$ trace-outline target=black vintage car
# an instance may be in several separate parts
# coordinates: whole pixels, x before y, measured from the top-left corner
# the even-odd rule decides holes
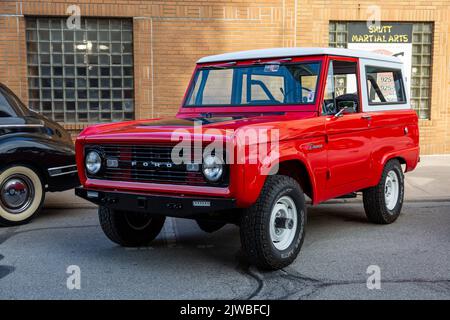
[[[75,159],[74,147],[69,133],[64,130],[60,125],[28,109],[17,97],[14,93],[5,86],[0,83],[0,225],[9,226],[26,223],[41,209],[45,196],[45,191],[63,191],[73,188],[79,184]]]

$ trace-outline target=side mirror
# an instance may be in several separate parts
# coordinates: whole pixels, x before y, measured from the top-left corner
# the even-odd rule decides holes
[[[343,116],[344,112],[348,109],[350,108],[346,106],[345,106],[341,108],[340,109],[333,117],[335,118],[339,118]]]
[[[338,112],[333,116],[338,117],[342,117],[346,111],[356,112],[357,108],[357,106],[355,102],[353,101],[340,101],[338,102],[337,103],[337,108]]]

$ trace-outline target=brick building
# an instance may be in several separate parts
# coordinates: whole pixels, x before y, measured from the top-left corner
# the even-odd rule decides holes
[[[331,46],[346,47],[349,42],[349,24],[358,21],[366,21],[374,5],[379,5],[381,21],[406,25],[412,29],[411,86],[412,102],[420,117],[422,153],[450,153],[450,0],[413,1],[399,0],[196,0],[189,1],[89,0],[74,1],[60,0],[30,0],[16,1],[0,0],[0,82],[6,84],[30,107],[60,122],[75,133],[91,123],[172,115],[177,111],[196,60],[202,56],[230,51],[271,47],[306,46]],[[67,18],[77,10],[77,5],[81,16],[81,28],[74,30],[67,28]]]

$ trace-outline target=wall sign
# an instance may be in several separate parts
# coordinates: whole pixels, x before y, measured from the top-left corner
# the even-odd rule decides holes
[[[412,24],[404,23],[381,23],[378,25],[370,25],[368,26],[366,22],[354,22],[348,24],[348,36],[349,34],[348,43],[353,43],[412,43]]]
[[[410,23],[394,23],[382,22],[378,25],[369,25],[365,22],[350,22],[348,25],[348,49],[354,49],[361,50],[398,57],[404,64],[406,82],[406,89],[410,89],[411,68],[412,54],[412,29],[413,25]]]

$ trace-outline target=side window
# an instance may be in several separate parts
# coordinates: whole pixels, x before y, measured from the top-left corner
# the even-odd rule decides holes
[[[11,117],[15,117],[16,115],[16,113],[8,100],[5,95],[5,92],[2,90],[0,90],[0,118]]]
[[[368,94],[368,103],[374,105],[379,104],[402,103],[406,103],[406,99],[404,90],[403,81],[401,70],[388,69],[380,67],[366,66],[366,78]]]
[[[351,113],[358,112],[359,106],[359,97],[357,81],[357,62],[339,61],[335,61],[331,61],[329,66],[325,90],[323,107],[322,110],[322,114],[327,115],[334,114],[345,108],[345,113]]]

